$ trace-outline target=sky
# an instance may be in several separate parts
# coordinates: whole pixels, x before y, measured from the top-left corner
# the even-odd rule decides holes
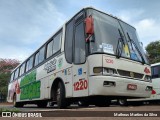
[[[160,40],[160,12],[159,14],[160,8],[160,0],[102,0],[0,0],[0,58],[4,58],[15,59],[22,61],[28,57],[34,52],[46,41],[68,20],[80,10],[85,7],[91,6],[102,11],[113,15],[134,26],[137,30],[138,35],[140,40],[143,44],[144,48],[152,41]]]

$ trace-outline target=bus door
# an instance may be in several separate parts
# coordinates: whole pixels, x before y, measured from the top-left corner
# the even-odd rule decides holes
[[[73,67],[73,97],[89,96],[88,95],[88,76],[87,78],[88,74],[88,64],[86,60],[86,45],[84,31],[84,25],[83,21],[75,25],[74,40],[74,51],[73,64],[74,62]]]

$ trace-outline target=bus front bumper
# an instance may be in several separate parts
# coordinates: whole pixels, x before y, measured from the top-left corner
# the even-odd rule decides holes
[[[89,96],[99,95],[108,96],[115,96],[132,97],[145,98],[150,97],[152,89],[152,83],[148,82],[146,82],[138,80],[125,78],[109,76],[91,76],[89,80]]]

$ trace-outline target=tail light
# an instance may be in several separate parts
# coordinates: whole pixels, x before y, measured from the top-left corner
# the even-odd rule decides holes
[[[156,91],[154,90],[152,90],[152,94],[156,94]]]

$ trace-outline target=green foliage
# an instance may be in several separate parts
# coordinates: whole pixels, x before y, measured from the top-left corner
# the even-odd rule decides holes
[[[13,60],[11,59],[0,59],[0,95],[6,98],[8,89],[8,84],[11,74],[11,72],[19,63],[20,62],[14,59]]]
[[[0,94],[5,95],[3,96],[7,96],[7,91],[8,81],[10,78],[10,73],[0,73]]]
[[[150,63],[151,64],[155,63],[160,62],[160,41],[155,41],[150,43],[149,43],[146,48],[147,54],[148,54],[148,58]]]
[[[0,112],[13,112],[17,113],[21,111],[20,110],[16,108],[10,109],[4,108],[0,108]]]

